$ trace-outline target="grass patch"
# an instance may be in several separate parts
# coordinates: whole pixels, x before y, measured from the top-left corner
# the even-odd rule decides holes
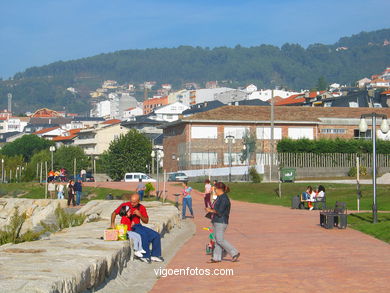
[[[277,205],[289,207],[291,206],[291,197],[302,193],[308,185],[315,187],[320,183],[282,183],[282,196],[280,199],[277,193],[278,187],[278,183],[239,183],[230,183],[228,184],[231,190],[229,196],[233,199],[247,202]],[[327,206],[330,207],[334,206],[336,201],[346,202],[348,210],[357,210],[357,206],[356,185],[352,184],[343,184],[323,183],[326,189],[327,202]],[[377,185],[377,203],[379,210],[388,211],[390,210],[390,185]],[[361,197],[360,206],[360,210],[371,210],[372,204],[372,185],[361,185],[362,199]],[[204,191],[204,183],[191,183],[190,185],[194,188],[202,192]]]
[[[372,223],[373,219],[372,213],[357,213],[348,215],[348,223],[350,227],[384,241],[390,244],[390,213],[378,213],[378,223],[374,224]]]

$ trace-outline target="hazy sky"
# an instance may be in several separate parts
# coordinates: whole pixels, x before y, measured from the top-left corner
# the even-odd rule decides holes
[[[367,31],[390,27],[390,0],[243,0],[137,0],[0,0],[0,77],[6,78],[31,66],[42,65],[55,61],[73,59],[123,49],[157,47],[172,47],[181,45],[218,46],[234,46],[238,44],[245,46],[268,44],[281,45],[286,42],[300,43],[305,46],[312,43],[333,43],[341,37],[357,33],[363,30]]]

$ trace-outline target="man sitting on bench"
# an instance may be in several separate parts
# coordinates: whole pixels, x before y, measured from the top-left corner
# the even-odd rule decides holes
[[[144,262],[151,263],[151,261],[160,262],[165,261],[161,256],[161,239],[160,234],[153,230],[141,224],[141,221],[146,224],[150,221],[145,207],[140,203],[140,199],[138,194],[133,194],[129,202],[122,203],[111,215],[111,227],[115,229],[115,220],[116,216],[120,213],[122,206],[130,206],[130,217],[126,216],[121,218],[121,224],[127,225],[129,231],[133,231],[141,235],[142,243],[142,247],[145,252],[140,260]],[[152,248],[150,251],[150,244],[152,244]]]

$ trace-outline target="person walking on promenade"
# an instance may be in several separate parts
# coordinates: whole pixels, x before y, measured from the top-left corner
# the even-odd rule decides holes
[[[227,194],[229,192],[229,188],[222,182],[219,182],[215,185],[217,198],[213,204],[213,208],[206,208],[206,210],[209,214],[214,231],[215,242],[215,246],[211,260],[211,263],[221,262],[223,253],[225,251],[232,256],[232,262],[236,262],[240,256],[240,254],[237,249],[224,239],[224,234],[228,226],[231,206],[230,200]]]
[[[48,187],[47,188],[49,192],[51,200],[52,199],[56,198],[55,197],[56,186],[54,182],[55,181],[51,181],[48,183]]]
[[[182,210],[182,219],[185,219],[186,217],[186,209],[187,205],[190,212],[192,217],[194,217],[194,215],[192,207],[192,199],[191,195],[192,189],[193,188],[189,187],[187,182],[183,182],[183,186],[184,190],[183,191]]]
[[[209,179],[206,179],[205,181],[205,185],[204,198],[205,208],[210,207],[211,209],[211,195],[212,187]]]

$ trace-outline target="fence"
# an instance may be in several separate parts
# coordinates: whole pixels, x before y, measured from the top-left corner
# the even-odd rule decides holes
[[[310,168],[339,168],[356,167],[356,159],[359,155],[360,161],[360,165],[371,169],[372,163],[372,154],[366,153],[362,154],[336,153],[325,153],[321,154],[307,153],[277,153],[276,156],[277,160],[277,164],[283,167]],[[378,168],[390,168],[390,154],[377,154],[377,160],[376,158]]]

